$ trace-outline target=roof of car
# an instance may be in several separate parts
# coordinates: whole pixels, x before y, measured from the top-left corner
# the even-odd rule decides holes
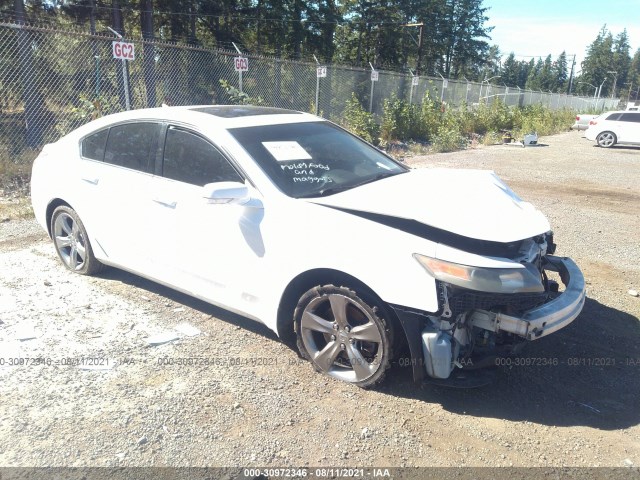
[[[639,113],[635,111],[623,110],[616,110],[614,111],[608,111],[601,114],[601,115],[617,113]]]
[[[272,107],[237,105],[218,105],[214,106],[204,106],[190,107],[189,109],[196,112],[204,113],[224,118],[233,118],[253,116],[268,115],[302,114],[302,112]]]
[[[306,122],[323,121],[323,119],[307,113],[271,107],[244,105],[195,105],[193,106],[165,106],[156,108],[132,110],[108,115],[92,121],[71,133],[82,136],[88,133],[115,123],[139,120],[173,121],[191,124],[200,124],[204,123],[208,126],[226,128],[224,129],[268,125]]]

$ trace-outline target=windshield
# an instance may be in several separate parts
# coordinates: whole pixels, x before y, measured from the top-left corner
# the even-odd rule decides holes
[[[230,129],[229,131],[247,151],[271,179],[285,194],[296,198],[328,195],[342,191],[389,176],[404,172],[408,170],[368,144],[329,122],[308,122],[306,123],[284,124]]]

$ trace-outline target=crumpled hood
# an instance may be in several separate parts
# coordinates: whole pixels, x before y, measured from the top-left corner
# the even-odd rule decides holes
[[[545,216],[529,203],[522,200],[491,171],[435,168],[431,169],[417,169],[323,198],[310,199],[314,203],[352,210],[414,220],[426,225],[471,238],[504,243],[520,240],[544,233],[551,229]]]

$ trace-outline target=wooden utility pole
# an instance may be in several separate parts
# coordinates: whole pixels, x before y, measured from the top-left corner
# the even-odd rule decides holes
[[[412,23],[401,25],[407,27],[419,27],[419,32],[418,41],[414,43],[416,43],[418,48],[417,52],[416,71],[415,75],[418,76],[420,73],[422,57],[423,32],[424,25],[423,21],[419,23]]]
[[[569,83],[568,88],[568,92],[566,92],[570,95],[572,90],[574,73],[574,69],[576,61],[575,62],[576,56],[574,53],[573,57],[571,70],[570,75]]]

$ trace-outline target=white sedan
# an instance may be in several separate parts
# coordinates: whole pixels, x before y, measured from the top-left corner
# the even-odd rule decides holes
[[[451,381],[468,367],[494,363],[497,357],[512,355],[527,341],[543,337],[571,323],[581,311],[585,299],[584,278],[572,260],[553,256],[555,246],[549,224],[543,214],[521,199],[490,171],[441,169],[411,170],[330,122],[305,113],[262,107],[236,106],[199,106],[162,108],[124,112],[96,120],[45,147],[33,166],[32,199],[36,218],[51,237],[60,258],[67,269],[80,274],[94,274],[106,265],[124,269],[266,324],[283,338],[296,338],[299,351],[320,372],[365,388],[381,381],[396,352],[408,347],[415,380]],[[562,294],[546,272],[558,272],[565,286]]]

